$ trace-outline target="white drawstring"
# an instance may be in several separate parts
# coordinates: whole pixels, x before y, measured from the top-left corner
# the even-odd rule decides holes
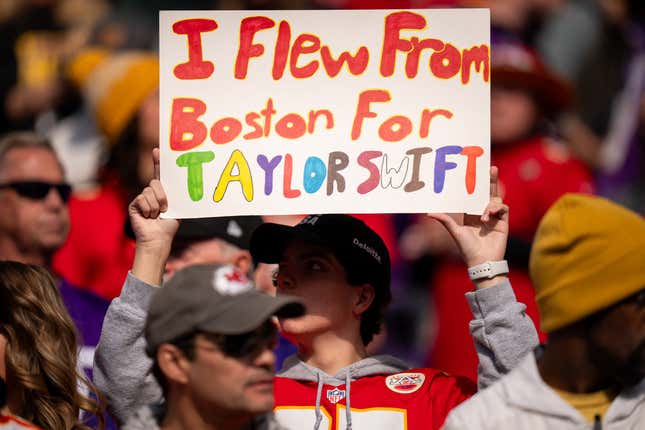
[[[346,430],[352,430],[351,406],[350,399],[350,390],[351,380],[349,368],[346,373],[346,388],[345,386],[346,392],[346,418],[347,422],[346,426]]]
[[[323,384],[321,378],[319,371],[317,374],[317,380],[318,382],[316,399],[315,410],[316,422],[315,420],[314,430],[318,430],[322,419],[322,414],[320,410],[321,397]]]

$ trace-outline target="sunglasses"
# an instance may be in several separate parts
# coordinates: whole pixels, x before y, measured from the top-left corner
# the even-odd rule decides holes
[[[42,200],[47,196],[52,188],[55,188],[63,202],[68,203],[72,189],[70,185],[65,183],[53,183],[38,181],[17,181],[4,184],[0,184],[0,188],[11,188],[20,196],[34,200]]]
[[[238,335],[219,335],[207,333],[203,333],[206,338],[217,346],[219,350],[229,357],[238,358],[244,358],[253,357],[266,349],[273,349],[277,341],[277,327],[270,321],[267,322],[254,331]]]

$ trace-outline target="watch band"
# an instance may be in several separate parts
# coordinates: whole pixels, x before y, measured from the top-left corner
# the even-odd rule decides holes
[[[498,275],[505,274],[509,272],[508,264],[506,260],[499,261],[488,261],[478,265],[468,268],[468,273],[469,277],[472,281],[480,279],[490,279]]]

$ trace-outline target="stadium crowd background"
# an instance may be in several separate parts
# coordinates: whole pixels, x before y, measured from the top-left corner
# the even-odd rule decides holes
[[[526,303],[536,325],[540,322],[528,274],[528,257],[533,236],[543,214],[564,192],[597,193],[645,215],[645,3],[638,0],[280,0],[145,0],[3,0],[0,4],[0,136],[13,131],[33,130],[51,140],[73,189],[69,203],[70,233],[50,263],[53,273],[92,298],[92,312],[70,308],[71,315],[81,312],[86,322],[79,329],[89,352],[84,364],[91,369],[91,347],[96,344],[106,307],[118,294],[134,257],[134,240],[124,232],[128,204],[153,177],[150,151],[158,142],[158,116],[157,11],[168,9],[272,9],[490,7],[492,24],[492,160],[500,169],[500,194],[512,210],[507,258],[512,268],[510,277],[519,301]],[[393,258],[393,298],[384,333],[371,346],[372,350],[391,353],[417,365],[428,365],[475,380],[476,356],[468,330],[470,313],[462,294],[472,288],[451,238],[435,220],[410,214],[361,215],[383,238]],[[271,221],[294,225],[302,216],[266,218]],[[271,288],[269,267],[261,284]]]

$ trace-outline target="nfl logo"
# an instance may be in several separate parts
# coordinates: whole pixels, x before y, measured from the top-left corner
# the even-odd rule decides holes
[[[335,389],[327,391],[327,399],[333,404],[335,404],[341,400],[345,398],[346,394],[345,390],[340,390],[336,388]]]

